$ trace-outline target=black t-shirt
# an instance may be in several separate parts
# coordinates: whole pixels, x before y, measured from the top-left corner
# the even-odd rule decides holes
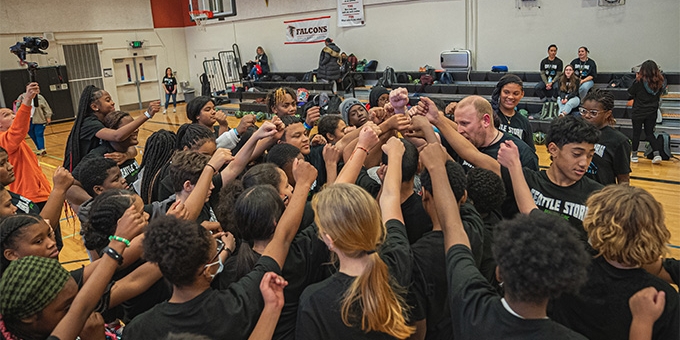
[[[306,161],[315,167],[317,171],[317,175],[316,182],[310,190],[314,193],[319,191],[324,184],[325,184],[327,180],[327,176],[325,163],[322,152],[323,152],[324,145],[318,145],[310,147],[310,153],[304,157]]]
[[[105,127],[101,121],[99,121],[97,117],[93,115],[86,116],[83,120],[80,131],[79,145],[81,158],[83,158],[92,150],[101,144],[101,140],[95,136],[96,134]],[[70,159],[67,154],[64,160],[64,166],[68,171],[76,168],[77,164],[73,164],[69,164]]]
[[[590,194],[603,188],[603,185],[585,177],[570,186],[564,187],[558,185],[551,182],[545,170],[539,172],[524,168],[523,172],[527,183],[530,189],[535,203],[540,211],[550,214],[554,214],[567,220],[577,231],[582,240],[587,243],[587,236],[582,223],[584,217],[587,211],[585,203]],[[505,184],[507,194],[507,199],[503,206],[503,215],[507,218],[512,218],[518,211],[514,197],[511,179],[507,168],[501,167],[502,180]]]
[[[32,201],[25,197],[15,193],[8,190],[11,197],[11,201],[13,206],[17,207],[17,213],[34,215],[39,216],[41,211],[39,207]]]
[[[539,339],[543,340],[548,339],[555,340],[570,339],[579,340],[587,338],[549,319],[523,319],[511,314],[503,305],[501,299],[475,266],[470,249],[463,245],[453,245],[446,254],[446,274],[448,278],[449,302],[453,326],[453,338],[457,340],[468,339],[484,339],[488,340],[499,339],[520,339],[524,340]]]
[[[416,301],[413,311],[413,317],[415,321],[425,319],[427,320],[427,332],[426,339],[449,339],[453,333],[447,297],[448,291],[446,272],[442,269],[446,267],[446,260],[443,234],[441,230],[428,232],[412,246],[413,259],[413,284],[411,288]],[[461,206],[460,212],[463,225],[471,245],[476,267],[480,265],[485,241],[483,237],[483,220],[471,204],[467,203]]]
[[[531,149],[528,145],[518,138],[506,132],[500,131],[502,135],[496,143],[477,149],[481,152],[495,159],[497,159],[498,152],[502,143],[508,140],[512,140],[517,145],[520,156],[520,160],[524,168],[528,168],[537,171],[539,170],[538,163],[538,158],[534,150]],[[475,167],[468,162],[464,160],[456,153],[447,140],[443,138],[442,143],[445,147],[450,155],[460,164],[461,164],[466,172]]]
[[[388,334],[377,332],[364,333],[361,329],[360,321],[350,328],[342,322],[341,311],[343,296],[355,279],[355,278],[339,272],[321,282],[308,286],[301,295],[299,305],[295,338],[299,340],[312,339],[323,339],[327,340],[340,339],[393,339]],[[378,251],[380,256],[387,265],[391,276],[401,287],[407,287],[411,279],[412,259],[404,225],[396,220],[390,220],[385,223],[387,231],[387,236],[385,241]]]
[[[432,230],[432,221],[422,205],[422,197],[414,192],[408,199],[401,204],[401,208],[408,239],[410,244],[414,243],[426,233]]]
[[[289,283],[284,289],[285,304],[275,330],[273,339],[294,339],[299,297],[307,286],[322,281],[330,275],[329,261],[330,253],[326,245],[318,236],[316,225],[311,225],[297,234],[290,246],[282,271],[282,275]],[[225,290],[233,283],[236,272],[236,256],[232,256],[228,260],[222,273],[218,274],[213,282],[213,288]]]
[[[502,219],[500,211],[492,211],[485,214],[480,214],[484,222],[483,239],[484,241],[483,246],[481,263],[478,268],[483,276],[491,283],[497,284],[495,272],[496,264],[493,254],[492,248],[494,243],[494,231],[495,227]]]
[[[669,259],[664,259],[662,263],[664,268],[669,274],[674,283],[677,285],[680,283],[680,261],[674,258],[667,258]]]
[[[547,57],[541,61],[540,66],[540,70],[542,73],[542,78],[545,83],[551,83],[556,81],[558,76],[563,70],[563,64],[562,60],[556,57],[552,61]]]
[[[658,320],[654,323],[652,339],[680,339],[680,313],[677,292],[669,284],[640,268],[632,269],[618,269],[610,264],[601,256],[594,259],[588,269],[588,280],[577,295],[565,294],[553,301],[550,316],[556,321],[586,336],[592,340],[628,339],[632,317],[629,306],[629,298],[641,289],[651,286],[666,293],[666,303],[663,313]]]
[[[219,291],[210,288],[191,300],[183,303],[177,303],[163,302],[135,318],[124,328],[123,339],[161,339],[166,337],[168,333],[188,333],[206,336],[211,339],[247,339],[254,328],[257,322],[264,305],[259,286],[264,273],[271,271],[279,273],[280,269],[277,263],[272,258],[265,256],[259,259],[253,271],[234,284],[230,285],[227,290]]]
[[[663,88],[656,91],[653,91],[646,82],[642,82],[636,80],[628,90],[629,95],[633,98],[632,117],[634,119],[643,119],[651,115],[656,116],[660,103],[660,97],[663,93]]]
[[[586,176],[604,185],[612,184],[616,184],[616,176],[630,173],[631,171],[629,158],[631,154],[631,142],[625,135],[609,126],[605,126],[601,131],[599,141],[595,145],[595,153],[587,172]]]
[[[362,168],[355,182],[355,184],[361,187],[367,191],[370,195],[376,198],[381,189],[381,185],[372,178],[370,176],[365,168]]]
[[[511,117],[505,115],[499,111],[498,114],[501,120],[500,125],[498,129],[502,131],[507,132],[520,139],[535,153],[535,148],[533,140],[533,131],[528,119],[521,114],[517,112]]]
[[[125,178],[127,183],[131,184],[136,181],[140,170],[139,164],[137,163],[136,159],[129,159],[119,166],[122,176]],[[98,158],[104,158],[104,154],[115,152],[119,152],[112,147],[109,142],[103,140],[102,144],[91,150],[86,156],[82,158],[81,162],[87,159]],[[131,185],[129,189],[133,189]]]
[[[169,93],[172,93],[175,89],[176,84],[177,86],[177,82],[175,77],[171,77],[165,76],[163,79],[163,83],[166,89]]]
[[[597,75],[597,68],[596,64],[593,59],[588,58],[584,63],[578,58],[576,58],[570,63],[574,69],[575,74],[581,79],[583,79],[589,76],[593,76],[593,82]]]

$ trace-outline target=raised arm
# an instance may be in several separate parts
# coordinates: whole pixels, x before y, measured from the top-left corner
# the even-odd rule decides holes
[[[295,159],[293,162],[293,172],[296,182],[293,194],[286,208],[277,225],[273,238],[263,251],[262,255],[271,257],[278,263],[280,268],[283,266],[291,243],[298,230],[303,214],[309,191],[317,176],[317,170],[309,163]]]
[[[380,130],[375,131],[374,126],[364,126],[361,130],[356,146],[343,167],[335,182],[338,183],[354,183],[358,176],[370,151],[379,141],[378,135]]]
[[[29,83],[26,87],[26,92],[20,106],[17,111],[14,120],[11,125],[3,128],[6,129],[6,133],[2,134],[1,145],[10,153],[14,152],[23,141],[28,133],[30,127],[32,103],[33,99],[37,96],[40,91],[38,83]]]
[[[517,147],[512,141],[508,140],[501,144],[498,154],[498,161],[500,164],[508,169],[511,179],[514,194],[517,205],[521,213],[527,215],[533,210],[537,208],[529,187],[525,179],[521,162],[519,156],[519,152]]]
[[[379,202],[382,214],[383,221],[387,221],[394,219],[404,223],[401,207],[401,195],[400,197],[402,160],[405,149],[404,145],[397,137],[392,137],[382,146],[382,150],[388,156],[388,165],[383,184]]]
[[[216,151],[203,169],[203,170],[196,184],[184,203],[187,213],[186,220],[195,220],[200,214],[201,210],[205,203],[205,198],[209,190],[212,183],[212,179],[215,174],[216,169],[220,169],[223,165],[225,163],[232,160],[233,158],[229,149],[221,149],[216,149]]]
[[[280,140],[283,135],[285,130],[285,126],[278,116],[274,116],[270,122],[275,125],[277,130],[275,134],[267,138],[260,140],[257,144],[253,152],[251,157],[251,161],[254,161],[256,159]]]
[[[248,339],[251,340],[267,340],[272,339],[273,334],[280,316],[281,311],[284,305],[284,297],[283,290],[288,283],[284,278],[272,272],[268,272],[264,274],[260,284],[260,289],[265,303],[264,308],[253,331]]]
[[[439,221],[444,235],[445,251],[457,244],[461,244],[471,248],[467,234],[463,226],[457,202],[451,188],[445,166],[446,160],[448,159],[445,149],[439,144],[429,144],[423,150],[420,155],[421,161],[431,176],[433,192],[433,197]]]
[[[258,129],[238,152],[234,158],[225,169],[221,171],[222,181],[224,185],[234,180],[237,176],[241,174],[253,157],[253,153],[259,141],[274,136],[277,132],[277,128],[272,122],[264,122],[260,128]]]
[[[632,321],[630,327],[629,336],[630,340],[652,340],[653,326],[656,321],[660,317],[664,310],[665,304],[665,291],[658,291],[653,287],[647,287],[634,294],[629,300],[629,305],[632,316]]]
[[[100,139],[115,142],[120,142],[126,139],[145,122],[153,117],[156,113],[160,111],[161,105],[160,101],[153,101],[143,115],[134,119],[131,123],[122,126],[118,129],[113,129],[105,128],[98,131],[95,136]]]
[[[67,190],[71,187],[74,182],[73,176],[63,167],[59,166],[55,171],[53,177],[53,189],[50,194],[48,199],[40,213],[40,215],[43,219],[48,220],[53,229],[57,230],[60,222],[61,210],[64,205],[64,202]]]

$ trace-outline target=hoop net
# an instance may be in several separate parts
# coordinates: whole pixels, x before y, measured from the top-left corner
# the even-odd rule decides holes
[[[191,18],[196,24],[198,30],[205,32],[206,31],[206,27],[205,25],[208,19],[213,18],[214,13],[211,11],[201,10],[197,10],[199,11],[190,11],[189,14]]]

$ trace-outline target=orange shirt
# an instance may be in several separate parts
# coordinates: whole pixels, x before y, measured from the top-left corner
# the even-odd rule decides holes
[[[31,116],[31,106],[21,105],[11,126],[7,131],[0,132],[0,145],[8,151],[8,161],[13,165],[15,174],[15,181],[10,184],[10,190],[23,196],[34,202],[38,203],[47,201],[51,190],[49,182],[39,165],[37,158],[30,147],[25,141],[30,126]]]

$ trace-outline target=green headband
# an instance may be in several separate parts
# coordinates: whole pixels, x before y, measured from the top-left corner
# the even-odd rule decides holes
[[[27,256],[11,262],[0,280],[0,313],[5,318],[21,319],[38,313],[54,300],[58,294],[62,290],[70,276],[69,272],[65,270],[57,260],[35,256]]]

